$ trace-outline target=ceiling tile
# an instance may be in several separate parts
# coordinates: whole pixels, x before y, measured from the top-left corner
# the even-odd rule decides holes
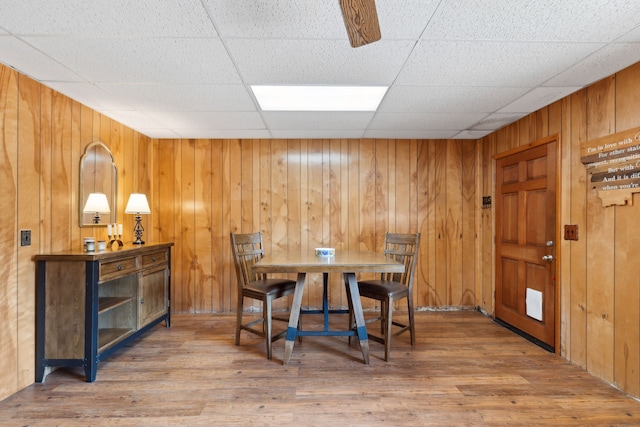
[[[142,127],[135,130],[151,138],[168,139],[177,139],[182,137],[172,130],[165,128],[146,128]]]
[[[405,39],[416,40],[420,37],[439,6],[443,2],[440,0],[376,0],[376,5],[382,37],[384,39]]]
[[[514,122],[518,120],[524,116],[524,114],[508,113],[495,113],[489,115],[473,125],[467,130],[475,131],[479,131],[484,130],[493,131],[498,129],[506,125]]]
[[[588,43],[571,44],[563,43],[524,43],[510,42],[504,43],[479,41],[475,42],[462,41],[458,42],[427,41],[421,42],[408,60],[406,65],[399,75],[396,84],[405,85],[486,86],[531,86],[537,86],[588,55],[594,50],[602,46]]]
[[[11,36],[0,36],[0,62],[4,63],[39,81],[83,81],[82,77],[78,75],[60,63],[55,61],[16,38]]]
[[[474,130],[466,130],[456,134],[451,138],[456,139],[479,139],[490,134],[493,130],[482,131]]]
[[[177,131],[180,138],[195,139],[207,139],[211,138],[216,139],[268,139],[272,137],[268,130],[264,129],[244,129],[240,130],[232,129],[223,129],[212,127],[213,128],[183,130]]]
[[[138,111],[130,111],[119,109],[121,110],[108,111],[104,111],[105,115],[119,122],[136,130],[144,128],[162,128],[163,126],[162,122],[158,121],[146,114]]]
[[[374,114],[373,112],[263,112],[262,115],[268,127],[273,130],[280,129],[292,130],[307,129],[311,130],[340,129],[347,129],[351,128],[360,129],[365,129],[370,122]]]
[[[613,41],[619,34],[627,32],[640,24],[637,0],[599,0],[595,1],[573,0],[511,0],[506,4],[504,0],[467,0],[462,2],[458,1],[443,1],[423,37],[438,40],[479,40],[561,42],[602,42]],[[605,6],[607,13],[602,13]]]
[[[338,1],[315,0],[307,1],[293,0],[203,0],[210,12],[214,21],[222,36],[236,38],[275,38],[279,39],[318,38],[341,38],[348,40]]]
[[[517,120],[552,101],[640,61],[640,3],[636,0],[514,0],[507,3],[502,0],[375,0],[382,33],[381,41],[355,49],[350,47],[337,0],[121,0],[5,0],[0,2],[0,61],[126,125],[154,137],[217,138],[361,138],[454,138],[473,139]],[[389,91],[372,120],[371,114],[259,112],[249,86],[253,84],[354,85],[389,85]]]
[[[551,104],[561,98],[579,90],[581,87],[539,87],[534,89],[498,111],[500,113],[519,113],[526,114],[532,111],[535,111],[543,107]]]
[[[119,99],[138,110],[161,111],[257,111],[257,108],[247,89],[242,85],[225,85],[185,84],[176,85],[164,84],[126,84],[114,83],[112,84],[100,84],[99,86]]]
[[[58,0],[54,1],[46,0],[3,0],[0,4],[0,26],[17,35],[78,35],[96,37],[102,36],[117,37],[140,36],[175,37],[217,37],[217,34],[200,0],[163,1],[153,0]]]
[[[396,85],[389,89],[380,106],[378,112],[430,112],[467,113],[492,112],[508,104],[531,89],[524,87],[473,87],[451,86],[402,86]]]
[[[461,130],[465,129],[484,118],[487,114],[423,113],[377,113],[371,123],[368,129],[420,130],[443,130],[447,131],[452,130]]]
[[[330,84],[387,85],[393,82],[411,49],[412,43],[404,41],[382,41],[355,49],[342,40],[270,40],[230,39],[227,44],[244,80],[250,84]]]
[[[544,83],[545,86],[585,86],[612,74],[638,61],[637,55],[640,50],[640,43],[614,43],[606,46],[592,54],[576,64],[569,67]]]
[[[315,129],[307,130],[280,130],[276,129],[271,131],[272,138],[285,139],[331,139],[354,138],[362,138],[363,136],[364,130],[352,128],[351,129],[339,130],[324,129],[320,130]]]
[[[459,132],[456,131],[447,131],[425,130],[408,130],[404,129],[388,130],[382,130],[370,129],[365,131],[364,136],[366,138],[400,139],[447,139],[451,138]]]
[[[628,33],[616,40],[616,42],[640,42],[640,26],[639,26],[632,30]]]
[[[78,74],[91,81],[99,83],[111,82],[178,83],[191,83],[214,82],[221,84],[237,84],[242,83],[220,40],[208,38],[169,38],[115,39],[63,37],[28,37],[26,40],[51,57],[67,65]]]
[[[196,131],[209,129],[232,130],[244,129],[251,130],[265,129],[265,126],[259,114],[255,112],[145,112],[150,116],[167,127],[174,129],[178,134],[182,131],[191,129]]]
[[[127,103],[127,100],[113,95],[107,92],[94,84],[86,82],[48,82],[47,85],[53,89],[73,99],[82,99],[84,105],[96,110],[101,111],[128,110],[136,110],[133,105]]]
[[[348,40],[347,35],[338,1],[316,0],[204,0],[205,4],[208,8],[222,36],[235,38],[308,39],[312,38]],[[407,39],[416,40],[422,33],[441,0],[376,0],[376,7],[383,39]]]

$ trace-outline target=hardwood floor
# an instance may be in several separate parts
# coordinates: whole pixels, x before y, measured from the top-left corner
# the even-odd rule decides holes
[[[243,331],[240,347],[234,345],[234,315],[173,315],[171,329],[158,326],[131,345],[99,364],[96,383],[85,383],[80,370],[58,370],[47,376],[44,384],[35,384],[0,402],[0,426],[179,425],[186,426],[236,425],[323,426],[415,426],[438,425],[446,426],[557,425],[569,426],[640,425],[640,403],[577,367],[521,338],[477,312],[418,312],[417,317],[417,346],[412,350],[407,333],[393,340],[390,362],[383,362],[383,346],[371,341],[371,365],[363,365],[357,343],[349,348],[345,337],[305,337],[303,343],[297,342],[289,365],[282,366],[284,341],[274,343],[274,360],[267,360],[263,340]],[[320,316],[303,316],[303,325],[310,328],[321,322]],[[346,317],[337,314],[332,322],[346,324]]]

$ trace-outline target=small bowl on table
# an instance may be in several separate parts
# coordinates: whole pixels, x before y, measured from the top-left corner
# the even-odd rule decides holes
[[[315,252],[316,256],[327,257],[334,256],[335,254],[335,248],[315,248]]]

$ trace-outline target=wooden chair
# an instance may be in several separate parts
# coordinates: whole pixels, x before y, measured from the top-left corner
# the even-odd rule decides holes
[[[272,333],[272,319],[288,322],[288,318],[272,316],[272,302],[277,299],[294,293],[296,281],[288,279],[270,279],[264,274],[257,274],[252,272],[252,265],[261,259],[264,255],[263,241],[261,232],[246,234],[237,234],[231,233],[231,241],[237,278],[238,290],[236,333],[235,345],[239,345],[241,331],[245,330],[265,338],[267,349],[267,358],[272,360],[272,343],[286,334],[286,329],[273,337]],[[244,298],[249,298],[262,301],[263,317],[243,325]],[[254,328],[258,323],[262,323],[262,329]]]
[[[410,331],[410,345],[415,346],[415,334],[413,292],[414,275],[418,254],[420,237],[420,233],[410,234],[399,234],[385,233],[384,254],[392,259],[405,265],[405,273],[382,273],[379,280],[367,280],[358,282],[360,296],[380,301],[381,306],[380,315],[374,318],[367,319],[365,323],[381,321],[381,337],[368,333],[369,339],[384,344],[385,350],[384,361],[389,360],[392,337]],[[407,298],[408,320],[407,324],[392,319],[393,308],[394,302],[403,298]],[[354,324],[350,310],[350,325]]]

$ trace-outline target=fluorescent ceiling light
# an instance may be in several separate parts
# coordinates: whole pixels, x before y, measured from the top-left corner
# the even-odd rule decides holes
[[[375,111],[380,103],[388,88],[383,86],[277,86],[255,85],[251,87],[262,111]]]

